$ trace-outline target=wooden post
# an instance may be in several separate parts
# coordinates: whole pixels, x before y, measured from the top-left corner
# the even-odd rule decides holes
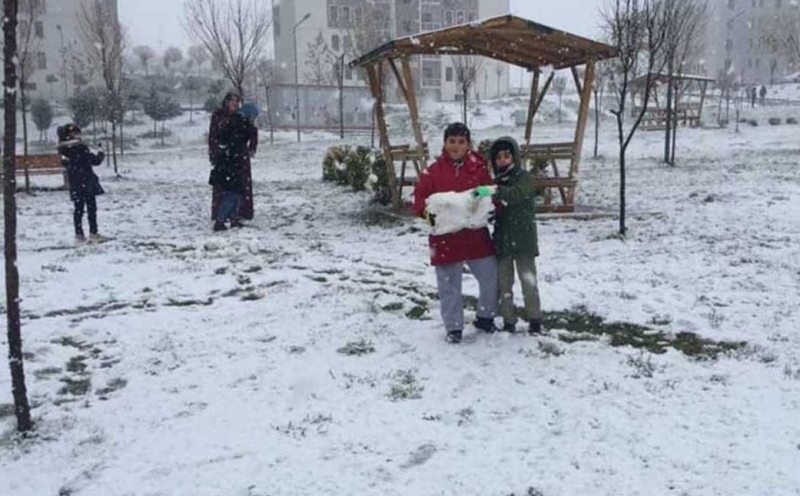
[[[586,127],[595,75],[595,66],[596,62],[593,60],[589,60],[586,66],[585,76],[582,90],[576,131],[575,136],[573,153],[570,167],[569,176],[571,178],[575,177],[578,173]]]
[[[526,119],[525,142],[529,145],[531,140],[533,120],[536,112],[536,105],[538,98],[538,90],[540,74],[539,68],[534,68],[533,72],[530,99],[527,117]]]
[[[579,75],[575,66],[570,69],[575,83],[576,84],[577,94],[582,94],[582,86],[581,84]]]
[[[418,104],[415,91],[415,86],[408,56],[402,58],[402,68],[405,81],[406,95],[410,113],[412,126],[417,144],[417,155],[422,162],[427,166],[428,158],[424,148],[424,140],[421,128],[418,108]],[[418,174],[421,171],[417,170]]]
[[[386,164],[387,174],[387,180],[390,191],[393,208],[398,212],[402,207],[402,203],[392,156],[390,143],[385,118],[383,103],[383,97],[381,89],[380,71],[383,61],[377,63],[367,67],[366,70],[373,96],[375,100],[374,107],[374,113],[380,136],[380,144],[382,148]]]
[[[701,88],[701,97],[699,110],[698,115],[698,127],[702,118],[703,108],[703,107],[706,95],[707,88],[708,84],[708,81],[702,81]]]

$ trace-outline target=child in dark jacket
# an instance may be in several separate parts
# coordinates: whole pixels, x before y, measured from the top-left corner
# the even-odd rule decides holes
[[[529,324],[529,334],[540,334],[542,314],[537,280],[536,259],[539,255],[535,208],[535,189],[534,180],[530,173],[522,168],[519,147],[514,138],[504,137],[494,142],[490,150],[490,159],[495,175],[497,190],[494,197],[500,204],[499,214],[496,219],[494,234],[493,238],[498,260],[499,286],[499,312],[504,321],[503,331],[514,332],[516,328],[517,318],[514,307],[513,287],[515,266],[520,282],[524,304],[524,316]]]
[[[66,169],[70,192],[70,198],[74,205],[74,226],[77,241],[85,241],[85,237],[82,224],[83,213],[86,208],[90,231],[90,240],[98,240],[102,237],[98,234],[96,196],[104,194],[98,178],[91,167],[101,164],[104,159],[104,154],[102,150],[94,154],[81,139],[81,130],[76,124],[66,124],[58,128],[57,132],[59,140],[58,151],[61,157],[63,167]]]
[[[238,214],[245,188],[242,170],[251,153],[250,141],[254,131],[252,120],[258,114],[258,110],[253,106],[244,105],[238,113],[232,115],[219,131],[217,148],[214,160],[214,166],[210,175],[209,184],[218,188],[223,192],[222,197],[213,229],[217,231],[222,231],[227,229],[225,222],[230,221],[231,227],[241,227]]]

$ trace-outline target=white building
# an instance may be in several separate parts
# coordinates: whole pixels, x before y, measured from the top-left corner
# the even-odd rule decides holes
[[[766,37],[774,28],[776,19],[782,16],[798,16],[798,2],[791,0],[715,0],[707,4],[710,11],[707,44],[707,75],[716,78],[723,73],[733,74],[741,84],[750,85],[770,84],[775,81],[779,81],[787,74],[795,73],[800,69],[780,53],[775,53],[766,41]]]
[[[295,43],[293,35],[296,27],[297,82],[304,84],[318,83],[309,74],[309,48],[320,36],[331,53],[333,61],[344,54],[346,62],[353,58],[352,39],[367,5],[385,12],[388,38],[394,38],[509,13],[509,0],[282,0],[274,6],[274,33],[275,59],[281,71],[281,82],[295,84]],[[459,94],[452,58],[448,56],[425,56],[415,58],[412,63],[421,98],[452,100]],[[472,97],[491,98],[508,95],[509,79],[509,66],[504,63],[485,58],[472,89]],[[344,84],[348,86],[365,86],[361,71],[344,70]],[[333,84],[335,74],[332,62],[328,73]],[[391,100],[398,95],[389,95]]]
[[[83,45],[79,27],[79,15],[82,3],[87,3],[96,0],[20,0],[18,33],[24,32],[27,23],[31,22],[25,2],[31,2],[34,11],[33,28],[31,32],[30,50],[33,69],[27,88],[30,96],[63,101],[72,94],[77,78],[84,77],[79,60]],[[99,0],[107,3],[118,21],[117,0]]]

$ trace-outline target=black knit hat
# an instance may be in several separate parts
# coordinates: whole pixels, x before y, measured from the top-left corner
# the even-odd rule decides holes
[[[57,130],[57,136],[60,141],[67,141],[71,135],[76,133],[80,133],[81,131],[80,127],[73,123],[69,123],[58,127]]]
[[[460,122],[456,122],[448,125],[444,132],[444,140],[452,136],[461,136],[466,137],[467,141],[471,142],[471,135],[470,131],[466,125]]]
[[[496,162],[497,155],[502,151],[506,151],[511,153],[515,160],[517,159],[516,154],[517,152],[515,146],[511,142],[503,140],[499,140],[492,144],[490,151],[490,163],[494,165]]]
[[[231,100],[235,99],[241,102],[241,97],[240,95],[237,91],[233,90],[226,93],[226,94],[223,100],[223,105],[225,105]]]

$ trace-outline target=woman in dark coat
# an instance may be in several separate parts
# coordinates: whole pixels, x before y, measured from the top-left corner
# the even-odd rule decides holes
[[[215,165],[220,143],[220,132],[227,123],[231,116],[237,113],[241,104],[241,99],[237,92],[229,92],[225,97],[221,106],[212,113],[208,136],[208,149],[209,157],[212,167]],[[242,162],[239,172],[243,191],[242,199],[239,205],[239,219],[252,220],[254,211],[253,202],[251,167],[250,157],[255,154],[258,143],[257,129],[252,125],[247,147],[249,153],[241,158]],[[212,194],[212,220],[216,220],[223,195],[223,191],[218,186],[214,186]]]

